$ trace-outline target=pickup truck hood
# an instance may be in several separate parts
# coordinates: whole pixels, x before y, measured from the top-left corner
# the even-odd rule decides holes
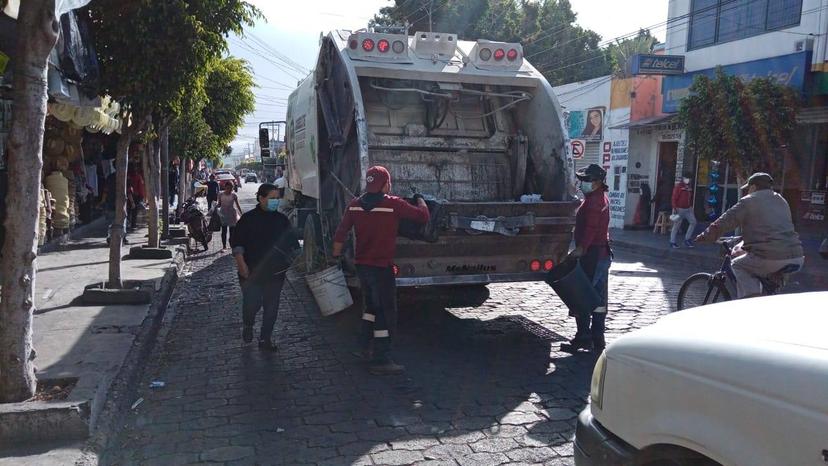
[[[620,338],[607,349],[608,362],[678,371],[736,388],[773,397],[799,406],[812,408],[819,412],[828,412],[828,304],[828,292],[782,295],[727,302],[674,313],[661,319],[658,323]]]

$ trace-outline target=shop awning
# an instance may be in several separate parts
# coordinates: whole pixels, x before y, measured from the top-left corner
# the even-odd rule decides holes
[[[796,118],[798,124],[823,124],[828,123],[828,107],[812,107],[808,108],[801,108],[797,115]]]
[[[671,114],[665,115],[651,117],[620,125],[611,127],[608,129],[632,129],[658,126],[670,124],[674,123],[676,119],[676,114]]]

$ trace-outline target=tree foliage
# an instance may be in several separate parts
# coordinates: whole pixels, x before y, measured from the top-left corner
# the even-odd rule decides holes
[[[696,154],[700,160],[729,162],[743,179],[753,171],[762,170],[774,173],[780,168],[782,153],[781,149],[789,145],[796,125],[795,117],[799,106],[799,98],[794,90],[767,78],[754,79],[747,83],[738,77],[725,74],[720,67],[713,78],[701,75],[696,77],[690,89],[690,95],[683,100],[679,113],[679,120],[685,129],[687,149]]]
[[[548,78],[553,85],[589,79],[609,74],[613,71],[613,62],[608,50],[600,47],[601,36],[576,24],[577,17],[568,0],[447,0],[441,1],[421,0],[395,0],[393,6],[382,8],[372,21],[374,25],[409,25],[409,31],[429,31],[429,12],[431,13],[432,29],[436,31],[457,33],[461,39],[471,40],[484,39],[509,42],[519,42],[523,44],[525,57]]]
[[[612,67],[613,73],[622,78],[632,77],[629,65],[634,55],[639,54],[648,54],[653,52],[655,47],[660,42],[646,29],[641,29],[636,36],[619,40],[609,45],[606,50]]]
[[[245,115],[253,111],[255,107],[255,98],[253,93],[254,81],[251,69],[246,61],[233,57],[229,57],[214,61],[209,67],[206,74],[193,86],[183,102],[183,111],[173,124],[171,130],[171,142],[174,152],[181,157],[197,160],[204,158],[217,161],[223,156],[238,130],[243,124]]]

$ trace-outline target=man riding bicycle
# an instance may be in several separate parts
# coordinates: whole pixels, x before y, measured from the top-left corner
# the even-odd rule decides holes
[[[694,240],[699,243],[716,241],[724,233],[740,227],[743,240],[740,251],[734,251],[732,267],[737,284],[737,298],[757,296],[762,294],[762,285],[760,279],[764,279],[790,265],[801,267],[804,263],[804,252],[798,235],[794,229],[790,207],[784,198],[773,190],[773,179],[768,173],[757,172],[750,176],[747,184],[740,188],[748,190],[748,194],[715,221]]]

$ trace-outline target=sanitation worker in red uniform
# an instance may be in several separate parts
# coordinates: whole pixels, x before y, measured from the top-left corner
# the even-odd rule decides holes
[[[363,327],[361,342],[363,354],[371,358],[370,371],[376,375],[398,374],[404,371],[404,367],[396,363],[390,358],[391,340],[395,335],[397,319],[396,280],[393,265],[396,247],[396,241],[400,220],[411,220],[425,225],[429,219],[429,210],[423,198],[416,195],[417,207],[398,197],[390,196],[391,188],[390,174],[384,167],[375,166],[368,169],[366,176],[366,193],[352,201],[345,211],[341,222],[334,236],[333,256],[339,259],[349,232],[353,229],[355,234],[355,263],[367,309],[362,317]]]

